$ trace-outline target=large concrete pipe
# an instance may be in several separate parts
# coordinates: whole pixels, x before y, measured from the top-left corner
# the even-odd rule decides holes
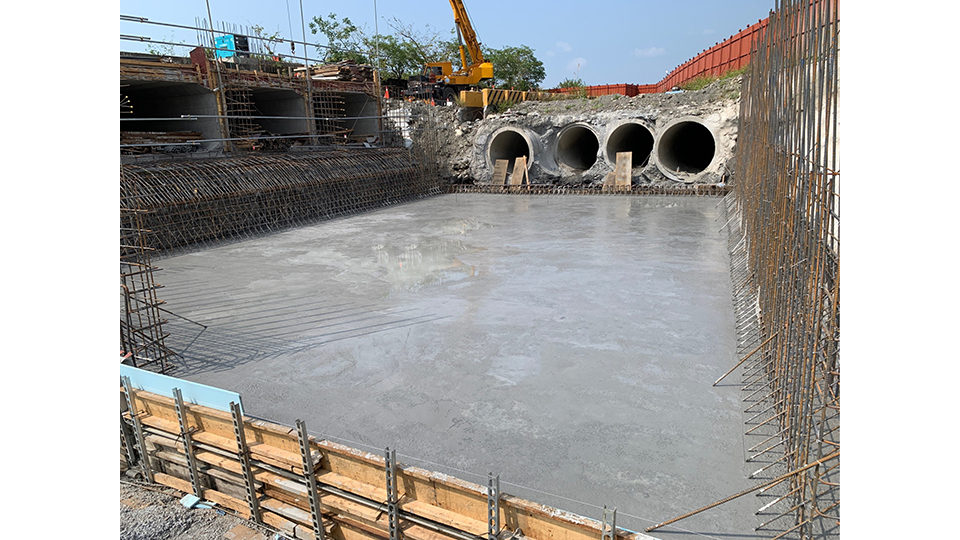
[[[670,177],[683,173],[690,174],[700,173],[710,165],[716,154],[716,145],[714,137],[710,129],[701,122],[694,120],[681,120],[670,125],[662,132],[656,145],[657,149],[657,158],[661,171]]]
[[[645,167],[654,148],[654,138],[650,130],[641,123],[629,122],[623,124],[616,128],[608,135],[605,149],[607,161],[615,167],[617,152],[632,152],[632,163],[634,168]]]
[[[493,134],[488,145],[487,154],[489,165],[492,169],[497,160],[503,159],[508,160],[508,172],[512,172],[516,158],[523,156],[527,158],[528,167],[532,164],[535,157],[533,145],[527,135],[511,128],[504,128]]]
[[[596,162],[600,145],[596,133],[590,128],[584,125],[576,124],[563,129],[558,136],[556,155],[558,164],[567,166],[577,171],[584,171],[591,168]]]

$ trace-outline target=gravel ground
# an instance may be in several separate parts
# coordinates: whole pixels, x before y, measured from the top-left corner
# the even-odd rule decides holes
[[[224,538],[225,533],[240,524],[252,526],[248,521],[216,509],[188,509],[180,503],[181,494],[172,489],[160,487],[147,487],[122,481],[120,485],[120,540],[220,540]]]

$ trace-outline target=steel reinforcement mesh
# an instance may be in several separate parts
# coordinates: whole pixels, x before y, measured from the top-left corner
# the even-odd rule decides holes
[[[759,494],[759,530],[775,538],[839,538],[840,508],[839,197],[837,114],[838,80],[838,3],[834,0],[781,0],[762,41],[753,52],[750,69],[744,79],[741,103],[737,182],[730,200],[732,254],[742,358],[749,356],[742,373],[747,461],[758,466],[752,476],[767,484]]]
[[[150,248],[169,249],[204,242],[219,241],[239,236],[262,233],[441,193],[437,177],[429,172],[436,168],[414,152],[400,148],[332,149],[322,151],[281,154],[249,154],[220,158],[155,162],[142,165],[122,165],[121,196],[126,201],[136,192],[143,228],[150,231]]]

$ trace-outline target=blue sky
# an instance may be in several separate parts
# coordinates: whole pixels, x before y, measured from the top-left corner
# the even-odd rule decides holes
[[[646,0],[561,0],[534,2],[464,0],[480,42],[490,47],[529,45],[544,64],[547,76],[542,85],[551,88],[565,78],[579,76],[588,85],[629,83],[640,84],[657,82],[670,70],[707,48],[766,16],[775,5],[773,0],[676,0],[669,2]],[[447,0],[423,0],[416,2],[377,0],[375,18],[373,0],[335,2],[303,0],[303,12],[307,21],[315,15],[334,13],[346,17],[372,35],[376,19],[381,33],[390,32],[386,22],[396,17],[404,23],[422,29],[426,26],[445,31],[453,29],[453,13]],[[209,0],[214,20],[245,26],[262,25],[268,32],[279,31],[283,37],[301,38],[300,0]],[[202,0],[120,0],[120,14],[145,17],[151,20],[193,26],[197,17],[206,18],[206,3]],[[156,40],[196,42],[196,34],[157,26],[120,22],[120,34],[146,36]],[[120,50],[143,51],[143,44],[120,40]],[[310,34],[307,27],[308,41],[324,39]]]

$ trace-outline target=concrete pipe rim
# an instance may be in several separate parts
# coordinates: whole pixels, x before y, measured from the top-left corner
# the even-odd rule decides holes
[[[567,125],[560,129],[555,140],[554,158],[558,167],[564,167],[581,172],[591,169],[598,161],[601,147],[599,134],[591,125],[581,122],[576,122]]]
[[[527,159],[527,168],[531,167],[537,158],[534,141],[528,133],[524,130],[512,127],[501,127],[492,133],[487,142],[485,154],[488,169],[492,172],[497,159],[508,159],[508,173],[512,172],[516,158],[525,155]]]
[[[664,126],[657,135],[653,152],[658,169],[668,178],[683,183],[694,183],[698,177],[715,165],[719,157],[718,139],[713,129],[700,118],[692,117],[685,117],[673,120]]]
[[[650,162],[654,154],[655,144],[654,128],[639,120],[634,119],[621,122],[608,132],[603,148],[605,161],[612,167],[616,167],[616,152],[635,151],[639,147],[643,158],[638,161],[636,152],[632,160],[633,170],[645,168]],[[630,140],[623,144],[617,139],[629,135],[629,131],[640,132],[641,141]]]

